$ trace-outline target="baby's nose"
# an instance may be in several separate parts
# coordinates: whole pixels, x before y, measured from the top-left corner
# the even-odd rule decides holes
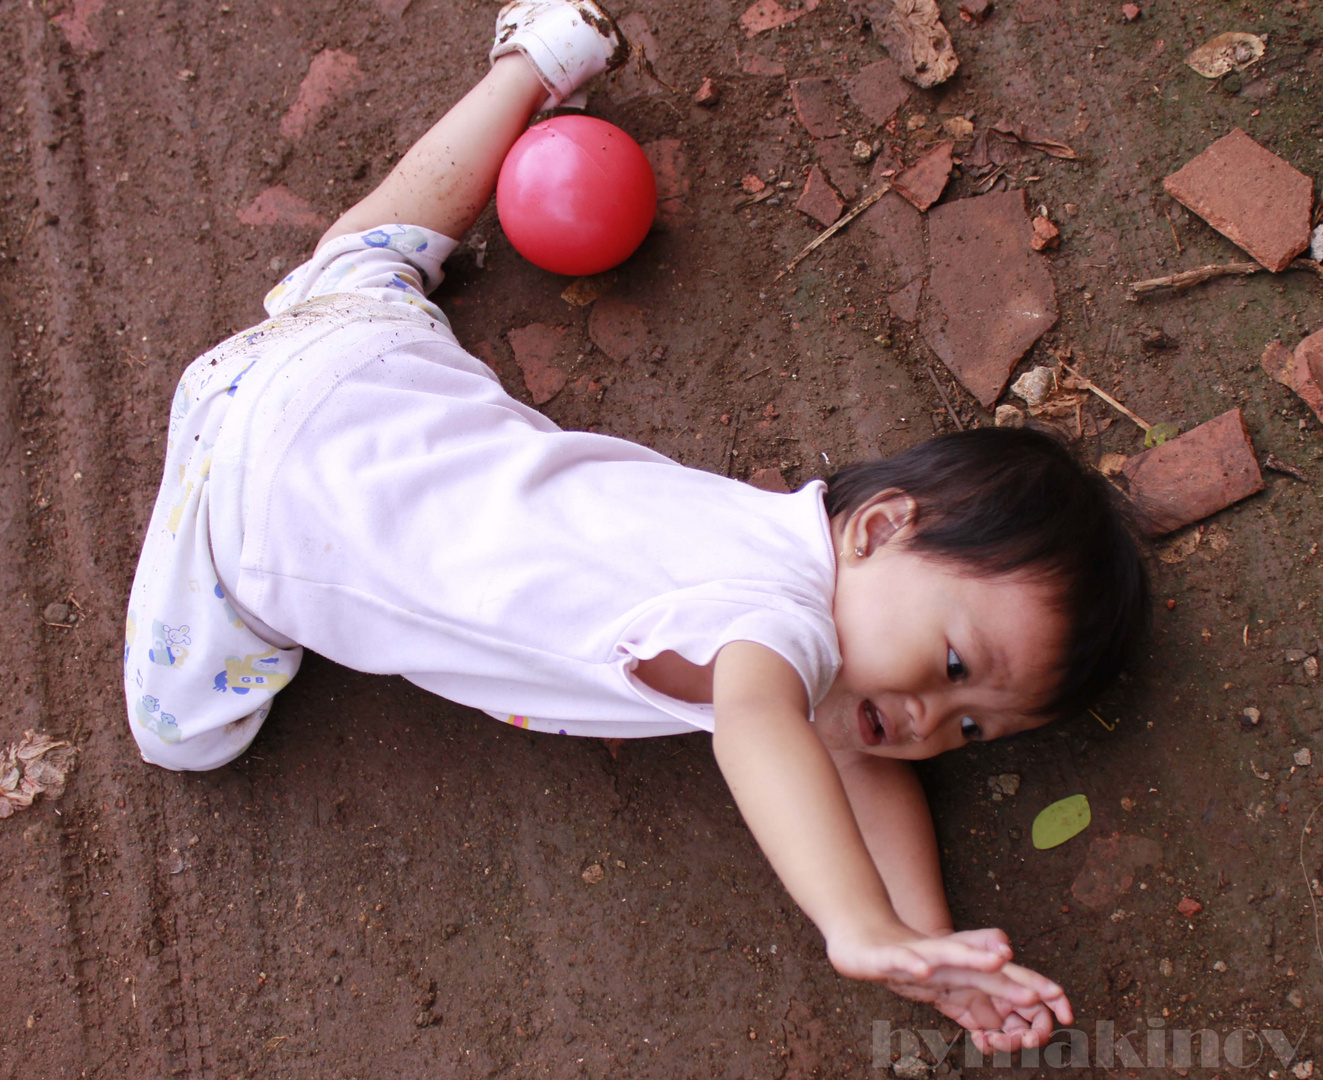
[[[923,741],[934,733],[940,724],[941,711],[936,703],[920,697],[914,697],[906,705],[910,729],[914,741]]]

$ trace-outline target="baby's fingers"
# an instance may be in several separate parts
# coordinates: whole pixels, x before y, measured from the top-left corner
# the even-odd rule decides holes
[[[1010,946],[1004,941],[990,940],[987,946],[972,943],[964,934],[953,934],[942,937],[928,938],[909,943],[908,947],[933,969],[940,967],[967,969],[974,971],[993,972],[1004,966],[1011,954]]]
[[[1017,984],[1030,990],[1050,1009],[1060,1023],[1067,1025],[1073,1023],[1073,1010],[1063,988],[1043,975],[1018,965],[1008,963],[1003,966],[998,973]]]

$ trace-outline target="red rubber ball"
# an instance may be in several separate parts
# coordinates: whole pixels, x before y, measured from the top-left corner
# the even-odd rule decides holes
[[[533,126],[517,140],[502,164],[495,195],[501,226],[514,248],[534,265],[555,273],[578,276],[598,273],[620,264],[635,251],[650,229],[656,210],[656,182],[650,163],[636,141],[616,126],[596,118],[581,116],[560,116]]]

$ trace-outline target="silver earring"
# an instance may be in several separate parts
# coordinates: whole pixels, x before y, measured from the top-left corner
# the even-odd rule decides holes
[[[863,558],[866,556],[866,552],[862,546],[859,546],[854,549],[854,555],[858,558]]]

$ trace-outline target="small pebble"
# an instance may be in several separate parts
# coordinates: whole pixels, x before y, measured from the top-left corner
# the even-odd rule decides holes
[[[720,90],[711,78],[705,77],[693,97],[693,101],[700,106],[714,106],[720,99]]]
[[[1297,1009],[1303,1009],[1305,1005],[1305,999],[1301,990],[1297,987],[1288,992],[1286,999],[1288,1003]]]
[[[1319,662],[1317,658],[1313,656],[1307,656],[1303,662],[1303,668],[1308,677],[1315,678],[1319,675]]]
[[[601,883],[605,877],[605,872],[603,867],[596,863],[589,866],[582,872],[581,877],[584,882],[590,885],[595,885]]]
[[[1025,418],[1024,413],[1017,407],[1007,404],[1003,404],[996,407],[994,423],[996,427],[1020,428],[1024,426]]]
[[[332,979],[332,983],[337,986],[341,985],[343,981],[343,976],[337,973]]]
[[[1296,1063],[1292,1068],[1292,1075],[1298,1080],[1309,1080],[1313,1077],[1314,1071],[1314,1064],[1312,1060],[1306,1060]]]
[[[1309,767],[1312,763],[1312,754],[1309,748],[1305,747],[1297,750],[1293,756],[1293,760],[1296,766],[1304,768]]]
[[[1227,965],[1223,960],[1218,960],[1213,965],[1213,970],[1219,972],[1223,972],[1227,971]]]
[[[1016,379],[1011,386],[1010,391],[1031,406],[1040,405],[1047,399],[1055,388],[1055,378],[1051,369],[1044,366],[1036,366]]]
[[[930,1070],[928,1065],[915,1055],[904,1055],[896,1060],[892,1066],[893,1073],[900,1080],[925,1080],[929,1075]]]
[[[47,623],[60,624],[66,624],[72,622],[73,611],[68,604],[60,602],[52,602],[43,608],[42,617]]]
[[[1177,904],[1177,909],[1183,917],[1190,918],[1200,913],[1203,909],[1202,903],[1190,897],[1185,897]]]
[[[1164,958],[1159,961],[1159,971],[1162,976],[1167,977],[1171,977],[1174,973],[1174,965],[1170,959]]]
[[[851,157],[853,161],[859,164],[865,164],[870,161],[873,155],[873,149],[867,141],[861,139],[855,142],[851,151]]]

